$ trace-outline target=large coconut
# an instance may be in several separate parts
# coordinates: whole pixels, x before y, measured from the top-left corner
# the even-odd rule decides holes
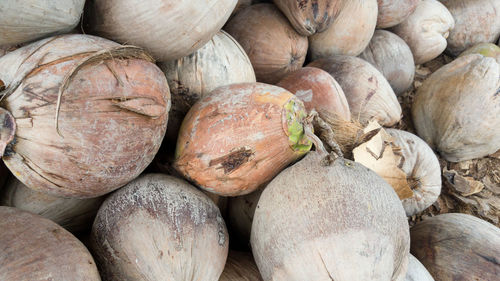
[[[5,45],[19,44],[58,33],[65,33],[70,31],[79,23],[83,10],[85,0],[2,0],[0,3],[0,46]]]
[[[341,158],[327,160],[324,155],[317,152],[310,152],[305,158],[282,172],[269,183],[259,199],[252,226],[251,241],[252,249],[256,262],[264,280],[333,280],[337,281],[366,280],[404,280],[408,264],[409,244],[409,230],[404,210],[394,190],[385,181],[372,171],[357,163]]]
[[[99,273],[91,255],[82,243],[70,233],[50,220],[41,217],[15,208],[1,206],[0,211],[0,281],[39,281],[54,280],[77,281],[100,281]]]
[[[174,0],[93,0],[91,4],[91,10],[88,16],[92,31],[104,37],[124,43],[137,45],[146,48],[157,59],[162,61],[175,60],[190,54],[200,48],[206,43],[220,30],[231,14],[238,0],[178,1]]]
[[[138,178],[108,197],[100,208],[92,229],[91,246],[102,276],[106,280],[191,280],[210,281],[217,280],[223,271],[228,251],[228,237],[226,227],[217,206],[204,194],[183,180],[162,174],[147,174]]]
[[[243,252],[230,251],[228,257],[224,270],[219,280],[220,281],[262,281],[262,279],[259,272],[251,253]]]
[[[374,33],[377,20],[377,14],[378,10],[377,0],[341,0],[339,11],[329,28],[322,32],[309,37],[309,52],[313,60],[334,55],[348,55],[357,56],[365,49]]]
[[[500,65],[495,59],[477,54],[472,54],[460,57],[439,69],[427,78],[417,91],[412,108],[412,114],[417,134],[442,155],[448,161],[457,162],[486,156],[495,152],[500,149],[500,100],[498,94],[500,90]]]
[[[377,28],[386,28],[394,26],[400,23],[413,13],[417,5],[420,0],[377,0],[378,4],[378,9]]]
[[[258,81],[272,84],[276,83],[287,74],[301,67],[304,63],[307,52],[308,44],[307,37],[298,34],[290,24],[285,16],[272,4],[267,4],[263,3],[250,6],[243,10],[227,23],[224,29],[239,42],[248,55],[253,66]]]
[[[27,186],[56,196],[85,198],[100,196],[124,185],[139,175],[152,160],[158,150],[166,130],[170,100],[169,88],[164,75],[147,54],[137,47],[123,46],[108,40],[88,35],[66,35],[42,40],[18,49],[0,58],[0,78],[6,86],[6,90],[0,92],[0,106],[11,112],[0,109],[0,125],[0,156],[14,175]]]

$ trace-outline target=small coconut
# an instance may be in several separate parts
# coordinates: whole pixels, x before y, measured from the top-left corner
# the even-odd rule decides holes
[[[308,1],[284,0],[273,0],[274,4],[284,13],[297,32],[302,35],[307,36],[322,32],[330,26],[336,16],[337,16],[342,5],[343,0],[330,0]]]
[[[250,82],[256,82],[255,74],[250,61],[244,50],[230,35],[223,31],[220,31],[208,42],[200,49],[190,55],[177,60],[159,63],[160,68],[163,70],[167,78],[172,98],[172,106],[169,117],[166,140],[175,143],[181,123],[185,115],[191,106],[204,95],[221,86],[237,83]]]
[[[394,26],[400,23],[413,13],[417,5],[420,0],[378,0],[378,9],[377,28],[386,28]]]
[[[415,73],[415,66],[411,50],[404,40],[393,33],[383,30],[376,30],[367,48],[361,53],[359,57],[367,61],[377,68],[382,73],[389,83],[396,94],[396,95],[400,95],[410,88],[413,82]]]
[[[309,151],[312,145],[305,132],[305,118],[307,114],[303,103],[295,96],[283,88],[261,83],[244,83],[219,87],[198,101],[190,110],[183,121],[177,142],[175,166],[182,175],[203,189],[225,196],[243,195],[251,192],[270,180],[286,166]]]
[[[447,44],[446,39],[448,38],[450,31],[454,28],[455,22],[452,15],[443,4],[436,0],[421,0],[418,4],[416,9],[408,18],[398,25],[392,28],[392,31],[400,37],[407,43],[411,50],[416,64],[422,64],[435,58],[441,54],[446,48]]]
[[[162,174],[147,174],[138,178],[108,197],[99,210],[92,229],[91,246],[102,276],[104,280],[196,280],[205,281],[217,280],[223,271],[228,251],[228,236],[224,222],[216,205],[200,191],[183,180]]]
[[[307,52],[308,44],[307,37],[298,34],[290,24],[285,16],[272,4],[263,3],[250,6],[240,12],[227,23],[224,29],[239,42],[249,57],[255,71],[257,81],[266,83],[275,84],[286,75],[291,72],[303,66]]]
[[[465,50],[479,43],[494,43],[496,39],[500,36],[500,1],[496,0],[440,0],[440,2],[446,6],[455,20],[455,26],[451,31],[447,41],[448,41],[447,51],[456,56]]]
[[[369,63],[357,57],[343,56],[333,56],[326,59],[322,59],[314,61],[307,66],[312,67],[316,67],[324,70],[331,74],[340,85],[344,92],[348,102],[352,118],[366,125],[371,120],[377,120],[382,126],[391,126],[397,123],[401,118],[402,111],[395,94],[388,82],[380,72],[373,66]]]
[[[429,218],[416,224],[411,230],[411,252],[426,268],[435,279],[441,281],[464,280],[497,280],[500,275],[500,264],[498,260],[500,256],[500,229],[489,223],[473,216],[459,213],[448,213]]]
[[[500,89],[500,65],[495,59],[476,54],[471,54],[456,59],[452,62],[443,66],[426,79],[416,93],[412,107],[412,116],[417,133],[423,139],[434,149],[438,151],[447,161],[456,162],[483,157],[493,153],[500,149],[500,100],[498,96]]]
[[[230,251],[228,257],[224,270],[219,280],[220,281],[262,281],[262,279],[259,272],[251,253],[246,252],[242,252]]]
[[[228,225],[231,237],[232,237],[232,243],[242,248],[249,246],[251,228],[256,207],[260,197],[265,187],[263,187],[251,193],[243,196],[230,197],[228,201]]]
[[[329,28],[320,33],[317,33],[309,37],[309,52],[312,60],[328,57],[335,55],[348,55],[357,56],[365,49],[373,35],[377,21],[377,17],[378,9],[377,0],[342,0],[338,9],[339,11]]]
[[[434,281],[434,279],[423,265],[414,256],[410,254],[409,257],[408,271],[407,272],[405,281]]]
[[[473,46],[461,53],[460,56],[463,56],[471,54],[480,54],[486,57],[490,57],[495,58],[498,63],[500,64],[500,47],[492,43],[480,43],[478,44]]]
[[[91,255],[82,243],[70,233],[55,223],[37,215],[14,208],[1,206],[0,211],[0,254],[0,281],[39,281],[54,280],[77,281],[100,281],[99,273]]]
[[[409,230],[404,210],[398,197],[390,185],[372,171],[362,165],[342,158],[332,159],[325,158],[324,154],[315,151],[307,154],[305,158],[283,171],[270,182],[260,197],[254,216],[251,235],[251,246],[256,262],[264,280],[334,280],[338,281],[357,280],[404,280],[408,264],[409,244]]]
[[[36,214],[53,221],[71,232],[75,232],[84,231],[90,229],[91,225],[99,207],[104,199],[104,197],[99,197],[87,199],[62,198],[53,196],[30,189],[12,176],[4,189],[0,190],[0,205],[13,207]]]
[[[16,44],[27,42],[59,33],[66,33],[72,30],[79,22],[84,9],[85,0],[2,0],[0,3],[0,46]]]

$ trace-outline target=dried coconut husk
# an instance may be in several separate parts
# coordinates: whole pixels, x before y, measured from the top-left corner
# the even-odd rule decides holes
[[[488,42],[493,43],[500,35],[500,1],[496,0],[440,0],[441,3],[446,6],[455,20],[455,26],[451,31],[447,40],[448,42],[447,51],[455,56],[467,49],[479,43],[484,43]]]
[[[434,279],[427,270],[421,262],[412,255],[410,253],[409,258],[408,270],[407,272],[405,281],[434,281]]]
[[[222,274],[219,279],[219,281],[262,281],[259,271],[257,267],[253,258],[252,254],[248,252],[244,252],[230,251],[226,263],[224,270]]]
[[[303,66],[307,52],[308,46],[307,37],[301,35],[296,32],[287,19],[275,5],[264,3],[249,6],[235,16],[225,25],[224,29],[239,42],[249,57],[255,71],[257,81],[272,84],[276,83],[289,73]]]
[[[378,0],[378,9],[377,28],[388,28],[396,25],[400,23],[406,19],[415,10],[417,5],[420,0]]]
[[[317,33],[309,37],[309,53],[312,60],[323,58],[327,58],[333,55],[346,55],[357,56],[365,49],[373,35],[377,21],[378,7],[377,0],[341,0],[340,7],[337,8],[339,11],[328,29],[320,33]]]

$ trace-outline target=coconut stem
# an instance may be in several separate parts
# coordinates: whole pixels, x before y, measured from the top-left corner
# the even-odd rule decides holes
[[[319,129],[319,138],[327,144],[336,157],[344,157],[343,153],[339,146],[335,140],[335,135],[328,123],[324,121],[314,109],[309,114],[308,118],[312,119],[312,123],[313,123],[315,128]]]

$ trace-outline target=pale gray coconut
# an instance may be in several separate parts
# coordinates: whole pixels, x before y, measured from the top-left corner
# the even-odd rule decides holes
[[[378,11],[377,28],[386,28],[394,26],[400,23],[413,13],[417,5],[420,0],[378,0]]]

